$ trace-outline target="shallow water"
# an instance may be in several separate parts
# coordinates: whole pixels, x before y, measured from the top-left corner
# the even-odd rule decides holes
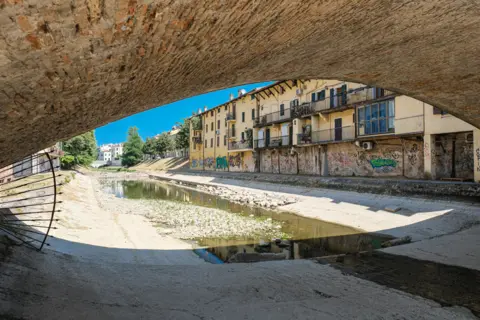
[[[281,231],[285,236],[281,239],[274,241],[266,236],[217,238],[206,238],[196,239],[199,245],[206,247],[223,261],[231,261],[238,254],[249,261],[258,261],[255,259],[266,259],[264,253],[276,253],[279,259],[295,259],[319,257],[335,254],[356,252],[370,250],[380,247],[382,242],[391,237],[376,234],[366,233],[356,229],[319,220],[302,217],[294,214],[278,210],[269,210],[231,202],[225,199],[189,188],[157,181],[131,180],[106,180],[101,183],[105,191],[120,197],[132,199],[157,199],[184,202],[200,206],[219,209],[258,219],[271,219],[281,223]]]

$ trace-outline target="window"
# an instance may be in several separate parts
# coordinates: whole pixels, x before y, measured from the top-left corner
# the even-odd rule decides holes
[[[242,112],[242,122],[245,122],[245,112]]]
[[[357,121],[358,135],[365,135],[387,133],[393,133],[394,131],[395,110],[394,105],[394,100],[390,100],[388,101],[383,101],[379,103],[374,103],[370,105],[366,105],[358,108],[357,114]],[[355,114],[354,117],[355,120]]]
[[[226,117],[224,123],[225,127],[227,127],[227,120]]]
[[[226,146],[227,142],[227,135],[224,135],[224,146]]]
[[[213,132],[214,128],[214,122],[211,122],[211,129]]]
[[[206,131],[208,134],[208,124],[205,125]]]
[[[221,108],[218,108],[217,113],[220,113],[221,112]]]
[[[241,134],[241,140],[244,141],[245,139],[245,134],[243,131]]]
[[[217,128],[219,131],[220,127],[220,120],[218,120],[217,123]]]
[[[253,100],[255,99],[255,95],[253,94],[250,95],[252,101]]]
[[[280,104],[280,116],[283,116],[285,112],[285,109],[284,104]]]
[[[214,111],[212,110],[210,115],[213,117],[214,115]]]
[[[299,100],[297,99],[293,99],[295,100],[290,101],[290,108],[294,107],[299,105]]]
[[[224,107],[225,112],[226,111],[228,110],[228,106],[226,104]]]
[[[373,95],[373,99],[377,99],[385,96],[385,90],[382,88],[373,87],[372,90]]]
[[[213,147],[213,138],[211,138],[211,141],[210,146]]]
[[[437,114],[444,115],[448,114],[448,112],[444,111],[439,108],[434,106],[433,109],[433,114]]]
[[[221,137],[217,136],[217,147],[219,147],[220,143],[220,138]]]
[[[252,120],[256,119],[255,118],[255,109],[253,109],[251,110]]]
[[[208,146],[206,138],[204,144],[206,149]]]

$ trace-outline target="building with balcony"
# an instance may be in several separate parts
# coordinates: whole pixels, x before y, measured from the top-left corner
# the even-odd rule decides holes
[[[259,172],[287,174],[310,174],[326,176],[399,177],[418,179],[437,179],[466,181],[474,179],[475,156],[473,144],[475,134],[480,134],[472,126],[426,103],[388,90],[350,82],[318,80],[291,80],[279,81],[265,87],[240,94],[212,110],[222,109],[223,114],[219,121],[223,123],[225,140],[224,151],[214,151],[215,157],[226,155],[227,159],[225,170],[234,171]],[[204,123],[201,134],[207,147],[203,151],[202,162],[209,158],[208,147],[210,142],[207,131],[212,129]],[[202,117],[216,115],[209,110],[202,113]]]

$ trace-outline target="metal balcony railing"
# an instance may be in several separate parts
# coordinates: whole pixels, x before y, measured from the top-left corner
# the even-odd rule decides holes
[[[252,141],[232,141],[234,142],[230,142],[228,146],[228,150],[235,150],[246,149],[250,149],[254,146],[253,145]]]
[[[277,147],[288,146],[292,145],[292,140],[290,136],[286,135],[287,136],[270,137],[270,139],[258,139],[254,141],[254,147],[256,148]]]
[[[231,121],[236,119],[235,114],[236,113],[231,112],[229,113],[227,113],[226,118],[227,121]]]
[[[278,122],[291,120],[290,119],[292,118],[291,112],[291,108],[287,109],[282,110],[284,111],[279,111],[262,115],[256,118],[255,121],[255,125],[258,126],[263,126]]]
[[[403,117],[405,118],[385,117],[380,117],[368,120],[361,121],[357,122],[357,134],[359,137],[364,136],[384,134],[400,134],[419,133],[424,132],[424,115],[415,115],[417,116]]]
[[[324,111],[326,110],[366,103],[367,102],[384,99],[386,97],[390,97],[395,94],[393,91],[386,90],[381,88],[377,88],[365,86],[359,88],[348,90],[344,93],[340,93],[330,97],[328,91],[326,97],[320,100],[305,102],[298,106],[292,107],[292,118],[298,118],[306,115]]]
[[[340,141],[355,140],[355,126],[353,125],[351,126],[342,127],[336,128],[317,131],[312,132],[312,143],[319,143],[336,141]]]
[[[193,136],[192,138],[192,142],[196,144],[198,144],[202,143],[202,139],[201,136]]]
[[[297,135],[297,144],[300,145],[304,144],[308,144],[312,143],[312,134],[310,133],[300,133],[298,134]]]

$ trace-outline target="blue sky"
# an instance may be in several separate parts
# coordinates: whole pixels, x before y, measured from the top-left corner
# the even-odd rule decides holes
[[[243,88],[248,91],[258,87],[267,85],[273,82],[258,83],[240,86],[208,93],[185,99],[124,118],[96,129],[95,133],[98,145],[109,143],[125,142],[128,128],[134,126],[139,127],[139,132],[142,138],[153,136],[162,132],[170,130],[175,123],[187,117],[191,116],[192,112],[196,111],[204,106],[210,108],[229,100],[230,92],[237,96],[238,90]]]

